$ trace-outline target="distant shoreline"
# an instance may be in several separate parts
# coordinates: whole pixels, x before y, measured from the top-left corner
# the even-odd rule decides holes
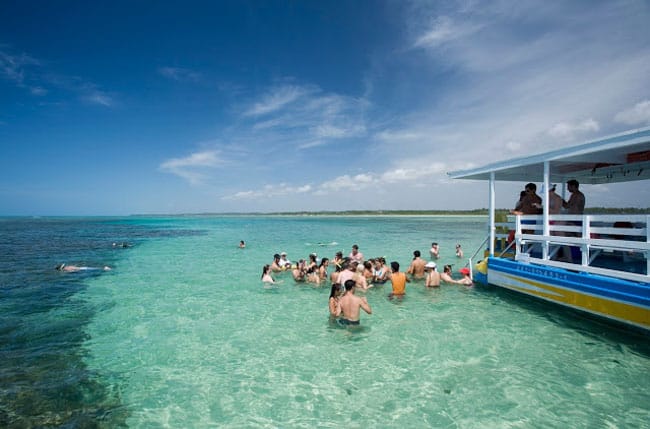
[[[112,215],[0,215],[0,219],[9,219],[28,218],[35,219],[96,218],[113,218],[136,217],[146,218],[167,217],[203,217],[226,216],[251,216],[302,217],[317,216],[330,217],[404,216],[489,216],[488,208],[468,210],[362,210],[340,211],[308,211],[286,212],[215,212],[167,214],[163,213]],[[585,209],[585,214],[607,214],[611,215],[634,214],[639,215],[650,214],[650,208],[636,208],[632,207],[620,208],[598,207],[589,207]],[[496,213],[509,214],[509,209],[499,208]]]
[[[251,212],[247,213],[241,212],[207,213],[167,214],[135,214],[130,216],[147,217],[165,216],[174,217],[225,216],[326,216],[353,217],[357,216],[361,217],[366,216],[489,216],[489,211],[486,207],[481,209],[463,210],[361,210],[339,211],[308,211],[286,212]],[[636,208],[632,207],[620,208],[598,207],[589,207],[585,209],[585,214],[608,214],[612,215],[621,214],[650,214],[650,207],[646,208]],[[502,208],[498,208],[495,213],[509,214],[510,209]]]

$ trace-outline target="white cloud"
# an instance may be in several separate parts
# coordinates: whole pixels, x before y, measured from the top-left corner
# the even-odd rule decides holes
[[[26,54],[22,54],[16,55],[0,49],[0,75],[6,79],[14,82],[21,86],[24,85],[25,79],[27,73],[26,69],[30,66],[40,66],[41,62]],[[4,48],[1,45],[0,48]]]
[[[85,101],[88,103],[110,107],[114,104],[114,100],[108,95],[99,91],[95,91],[81,97]]]
[[[616,122],[623,123],[629,125],[650,124],[650,100],[645,100],[638,103],[631,108],[627,109],[616,114],[614,119]]]
[[[223,200],[251,200],[265,198],[276,198],[291,195],[307,193],[313,189],[309,184],[301,186],[291,186],[284,183],[276,185],[265,185],[261,190],[253,190],[241,191],[229,196],[222,197]]]
[[[202,183],[206,176],[202,171],[207,168],[213,168],[221,165],[225,162],[219,155],[219,151],[209,150],[208,151],[196,152],[184,158],[173,158],[162,163],[159,168],[163,171],[176,175],[188,181],[190,184],[197,185]]]
[[[286,85],[279,87],[273,88],[270,92],[264,95],[261,100],[253,104],[254,105],[243,114],[246,116],[254,116],[265,115],[279,110],[313,91],[308,88],[290,85]]]
[[[365,109],[369,106],[365,100],[333,93],[325,93],[315,85],[285,85],[274,87],[267,91],[246,110],[242,114],[244,121],[240,128],[248,125],[247,120],[252,117],[255,121],[248,129],[253,133],[249,141],[260,141],[266,151],[273,145],[277,145],[284,150],[295,148],[304,150],[326,145],[336,141],[361,137],[367,135],[367,128],[364,117]],[[248,131],[240,129],[238,133],[240,137]]]
[[[352,124],[348,127],[340,126],[336,126],[328,124],[320,124],[315,127],[311,130],[312,134],[317,138],[341,138],[357,136],[364,135],[366,131],[365,125],[359,124]]]
[[[422,140],[425,136],[420,133],[409,130],[401,130],[397,131],[389,130],[385,130],[375,134],[375,138],[387,142],[413,141]]]
[[[594,120],[590,118],[580,122],[576,122],[572,123],[568,122],[561,122],[556,124],[548,130],[548,134],[552,137],[563,139],[571,139],[577,134],[592,132],[596,132],[600,129],[599,124]]]
[[[430,26],[424,33],[418,36],[413,46],[420,48],[436,48],[449,42],[469,36],[481,29],[481,26],[472,24],[467,21],[460,23],[456,22],[451,18],[447,16],[441,16],[436,18]]]
[[[18,87],[27,89],[33,96],[44,97],[52,92],[47,87],[52,87],[73,93],[83,102],[109,107],[115,104],[115,99],[104,91],[99,90],[96,84],[75,76],[60,75],[47,70],[42,61],[36,59],[25,53],[17,55],[4,50],[4,46],[0,44],[0,77],[12,82]]]
[[[233,195],[224,197],[224,199],[256,199],[266,197],[274,197],[298,193],[311,193],[315,196],[331,195],[342,191],[351,192],[359,192],[370,188],[387,186],[399,183],[417,187],[423,184],[419,181],[442,175],[446,169],[446,164],[439,162],[426,163],[420,168],[396,168],[380,173],[367,172],[354,175],[345,174],[323,182],[317,186],[308,185],[293,187],[283,184],[271,186],[267,185],[259,190],[250,190],[238,192]]]
[[[195,82],[199,81],[201,77],[200,73],[193,71],[189,69],[176,67],[162,67],[157,70],[163,76],[170,79],[182,82]]]

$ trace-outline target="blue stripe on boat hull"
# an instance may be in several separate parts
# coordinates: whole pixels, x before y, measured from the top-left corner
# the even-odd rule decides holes
[[[477,274],[476,281],[482,281],[567,306],[650,330],[650,285],[596,275],[570,272],[566,270],[531,264],[527,264],[500,258],[489,258],[487,282],[484,275]]]

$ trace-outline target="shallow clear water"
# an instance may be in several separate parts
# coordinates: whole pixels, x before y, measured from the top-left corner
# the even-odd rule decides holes
[[[358,333],[332,327],[328,320],[328,289],[295,284],[288,274],[277,276],[282,282],[277,289],[264,289],[260,283],[261,267],[282,250],[295,260],[314,252],[331,258],[337,249],[347,253],[356,242],[366,257],[383,256],[407,266],[416,248],[426,256],[432,240],[442,245],[441,263],[465,264],[453,256],[454,243],[461,242],[468,258],[485,238],[485,219],[474,217],[241,217],[201,217],[0,221],[4,242],[0,250],[11,255],[0,263],[2,287],[0,426],[41,425],[159,427],[433,427],[466,428],[487,427],[592,428],[650,427],[650,347],[647,337],[630,335],[552,307],[489,288],[446,286],[431,291],[416,283],[409,284],[403,302],[388,301],[389,284],[366,293],[374,314],[362,314],[362,328]],[[114,266],[114,271],[62,274],[51,268],[58,262]],[[132,241],[133,248],[113,249],[112,241]],[[247,249],[236,248],[240,238],[247,241]]]

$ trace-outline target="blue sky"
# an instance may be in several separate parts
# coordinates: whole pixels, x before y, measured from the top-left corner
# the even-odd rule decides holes
[[[487,206],[486,184],[448,180],[445,172],[555,148],[650,124],[650,4],[646,1],[430,1],[314,1],[96,2],[6,1],[0,2],[0,215],[121,215],[126,214],[378,209],[467,209]],[[642,184],[623,192],[614,186],[587,187],[588,205],[649,206],[650,191]],[[500,185],[497,206],[513,206],[520,184]]]

